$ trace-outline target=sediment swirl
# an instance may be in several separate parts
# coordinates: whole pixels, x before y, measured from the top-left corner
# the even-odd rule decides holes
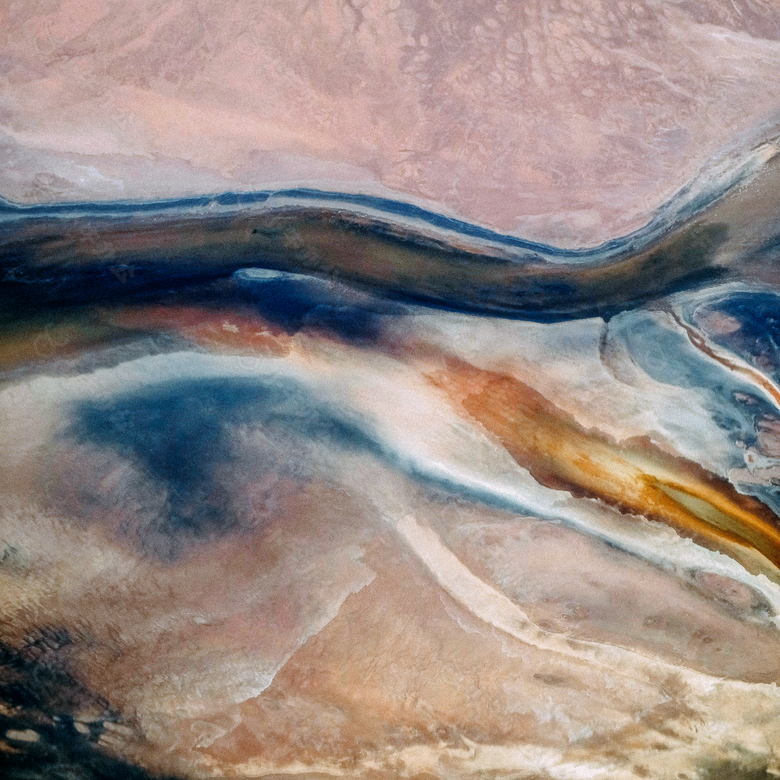
[[[305,189],[217,195],[156,202],[93,203],[26,206],[0,203],[0,305],[6,322],[49,307],[87,304],[96,298],[122,300],[230,275],[241,268],[256,267],[324,276],[407,301],[485,315],[521,318],[543,322],[614,314],[678,290],[692,288],[716,279],[763,278],[772,273],[770,262],[780,243],[775,217],[780,213],[780,159],[776,143],[764,142],[709,170],[662,207],[642,230],[594,248],[568,250],[505,235],[390,199]]]

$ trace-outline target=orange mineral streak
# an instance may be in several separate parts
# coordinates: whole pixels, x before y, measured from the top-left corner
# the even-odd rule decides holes
[[[645,440],[618,444],[597,431],[584,429],[574,418],[554,405],[537,391],[509,375],[480,369],[455,359],[447,361],[447,368],[430,375],[433,381],[499,440],[515,460],[529,471],[542,485],[570,491],[573,495],[599,499],[628,513],[667,523],[682,533],[711,548],[729,555],[754,573],[763,573],[780,583],[780,532],[777,519],[762,503],[738,493],[728,482],[707,472],[696,464],[667,454]]]
[[[41,326],[11,329],[0,335],[0,370],[9,370],[29,363],[75,356],[80,350],[109,344],[132,336],[158,332],[171,332],[204,348],[225,353],[271,356],[283,356],[289,354],[292,342],[290,336],[272,327],[263,319],[248,313],[237,312],[233,309],[198,306],[157,306],[92,310]]]
[[[759,387],[776,404],[780,407],[780,388],[759,370],[737,359],[734,355],[730,355],[727,351],[710,342],[705,335],[688,324],[671,310],[669,314],[671,318],[685,333],[691,344],[696,348],[725,367],[730,371],[743,377],[749,382]]]
[[[112,325],[132,330],[173,332],[205,348],[231,352],[278,356],[287,355],[291,348],[291,338],[282,331],[273,328],[264,320],[250,313],[243,313],[230,309],[190,306],[165,306],[160,305],[134,308],[108,312],[103,317]]]

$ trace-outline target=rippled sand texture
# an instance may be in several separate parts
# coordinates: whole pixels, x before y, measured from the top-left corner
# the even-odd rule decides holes
[[[2,4],[0,219],[0,776],[10,780],[111,779],[575,780],[770,778],[780,775],[780,165],[779,10],[757,3],[431,3],[430,2],[6,3]]]

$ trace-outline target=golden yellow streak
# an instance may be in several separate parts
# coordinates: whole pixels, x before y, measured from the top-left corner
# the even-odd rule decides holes
[[[449,359],[445,369],[432,373],[430,378],[477,421],[501,441],[513,458],[542,483],[580,495],[598,498],[626,512],[662,521],[733,557],[752,572],[760,571],[780,583],[780,530],[774,524],[776,518],[759,501],[740,495],[730,484],[704,471],[696,464],[666,454],[649,443],[619,445],[596,431],[586,431],[571,417],[528,386],[508,375],[482,370],[459,360]],[[289,339],[252,315],[202,307],[141,307],[79,317],[20,333],[7,333],[0,341],[0,366],[7,367],[32,360],[49,358],[132,331],[173,330],[216,351],[242,349],[265,354],[286,354],[290,348]],[[415,361],[431,357],[441,364],[441,353],[418,343],[404,348]],[[767,380],[761,386],[780,403],[780,392]],[[698,338],[691,329],[689,338]],[[736,364],[735,370],[746,371]]]
[[[772,524],[776,518],[757,500],[741,495],[727,482],[707,473],[699,465],[668,455],[649,443],[619,445],[598,432],[585,430],[571,417],[530,387],[507,375],[478,369],[461,361],[451,360],[444,371],[438,371],[430,377],[504,445],[513,458],[543,484],[579,495],[598,498],[624,511],[664,522],[737,560],[751,571],[764,573],[780,583],[780,530]]]

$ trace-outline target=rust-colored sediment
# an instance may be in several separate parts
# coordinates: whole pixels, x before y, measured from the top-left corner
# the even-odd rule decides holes
[[[623,511],[667,523],[683,534],[736,559],[750,571],[763,573],[780,582],[780,533],[776,517],[759,501],[740,494],[727,482],[689,461],[668,455],[646,440],[618,444],[597,431],[586,430],[571,416],[557,407],[532,388],[506,374],[483,370],[456,359],[449,359],[446,369],[432,373],[431,379],[502,443],[515,460],[546,486],[567,490],[574,495],[599,499]]]
[[[0,335],[0,370],[10,370],[20,366],[46,360],[67,358],[77,355],[79,350],[97,347],[131,337],[157,332],[173,333],[203,348],[229,352],[247,352],[269,356],[283,356],[290,352],[290,337],[261,318],[251,313],[223,307],[150,305],[86,311],[43,324],[35,323],[24,328],[10,329]]]
[[[625,512],[664,522],[706,546],[729,555],[754,573],[763,573],[780,583],[780,525],[776,516],[757,500],[738,493],[731,484],[690,461],[669,455],[647,440],[616,443],[598,431],[584,429],[576,420],[532,388],[507,374],[480,369],[459,359],[446,358],[446,368],[429,373],[433,383],[443,389],[451,399],[499,440],[513,458],[541,483],[580,496],[599,499]],[[28,359],[51,357],[129,333],[169,331],[209,350],[275,356],[288,355],[292,347],[291,338],[250,312],[199,306],[140,306],[97,313],[27,334],[24,339],[0,340],[0,366],[9,367]],[[442,354],[417,343],[399,348],[399,356],[429,357],[440,364]]]
[[[290,338],[280,329],[274,328],[266,321],[250,312],[236,311],[235,307],[229,308],[215,308],[199,306],[177,306],[155,305],[135,308],[121,309],[115,312],[106,312],[102,318],[116,326],[133,330],[156,330],[173,332],[203,347],[221,350],[248,350],[260,354],[281,356],[290,351]]]
[[[708,357],[722,365],[731,372],[743,377],[749,382],[757,386],[766,393],[769,399],[780,407],[780,388],[759,370],[729,354],[724,350],[711,343],[705,335],[687,323],[672,310],[668,310],[668,314],[678,327],[682,329],[693,347],[704,353]]]

